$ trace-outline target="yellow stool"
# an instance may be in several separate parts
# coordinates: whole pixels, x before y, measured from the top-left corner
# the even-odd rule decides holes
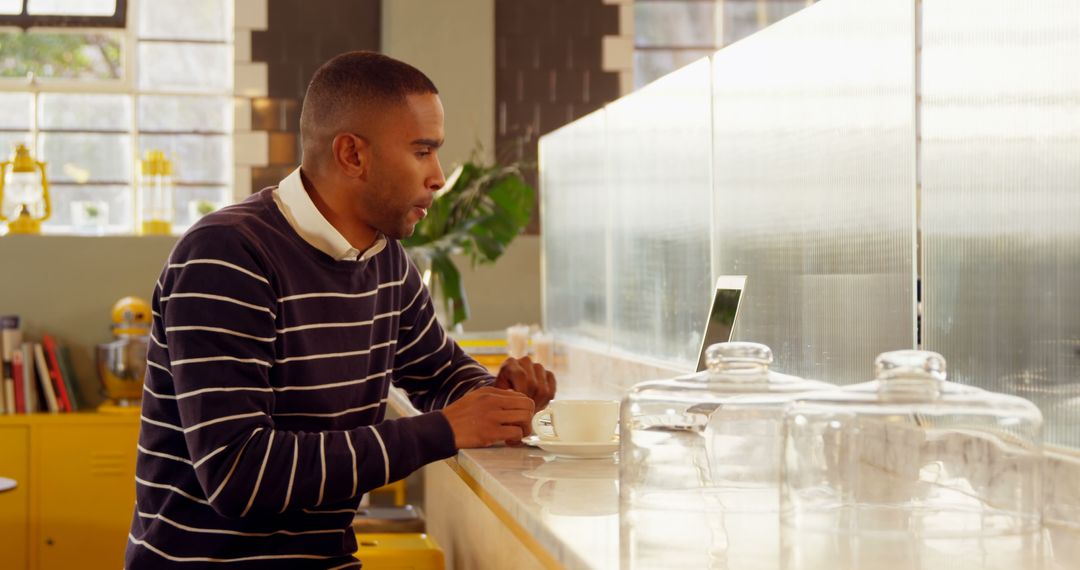
[[[443,570],[445,565],[444,553],[427,534],[409,533],[374,533],[372,534],[356,534],[358,549],[355,555],[362,563],[364,570]]]
[[[394,493],[394,506],[402,507],[406,505],[406,479],[402,479],[378,488],[371,491],[372,494],[377,493]]]

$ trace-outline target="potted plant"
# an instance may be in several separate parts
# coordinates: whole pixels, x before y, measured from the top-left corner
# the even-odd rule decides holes
[[[435,302],[441,322],[448,329],[454,329],[469,316],[469,308],[460,273],[451,256],[460,253],[468,256],[474,266],[478,263],[492,263],[502,255],[508,246],[525,228],[531,219],[535,193],[522,177],[520,162],[505,165],[481,163],[475,156],[453,171],[442,189],[437,192],[426,217],[417,224],[413,235],[402,241],[420,270]]]

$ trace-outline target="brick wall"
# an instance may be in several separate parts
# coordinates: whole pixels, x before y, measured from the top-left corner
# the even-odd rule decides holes
[[[251,100],[251,130],[268,132],[268,158],[266,166],[253,167],[251,173],[252,192],[277,183],[300,162],[299,120],[301,104],[308,83],[315,70],[327,60],[340,53],[355,50],[379,50],[380,44],[381,0],[271,0],[267,8],[267,29],[251,33],[251,57],[253,62],[264,62],[267,66],[267,96]]]
[[[618,36],[620,25],[620,7],[600,0],[495,0],[496,121],[495,152],[499,161],[524,160],[536,165],[538,137],[599,108],[620,96],[620,74],[616,71],[606,71],[604,63],[604,36]],[[538,187],[536,170],[532,167],[527,173],[526,179],[534,188]],[[538,233],[538,207],[529,231]]]

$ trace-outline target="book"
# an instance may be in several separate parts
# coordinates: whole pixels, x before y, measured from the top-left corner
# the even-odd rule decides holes
[[[74,375],[74,370],[71,363],[70,354],[67,346],[60,343],[57,347],[57,358],[59,365],[61,376],[66,387],[71,406],[71,411],[78,411],[80,407],[78,391],[78,383],[77,379]]]
[[[0,317],[0,359],[2,359],[2,373],[0,373],[0,383],[3,387],[0,391],[0,413],[15,414],[15,402],[14,379],[12,373],[12,357],[15,350],[22,342],[22,332],[20,326],[20,318],[16,315],[5,315]]]
[[[50,413],[57,413],[59,408],[46,361],[44,351],[40,343],[34,343],[35,361],[37,365],[38,379],[41,390],[45,397],[45,401],[47,408]]]
[[[24,407],[27,413],[35,413],[40,410],[39,401],[39,390],[36,383],[35,362],[34,356],[33,343],[28,342],[24,342],[21,347],[23,358],[23,376],[22,381],[23,385]]]
[[[21,348],[12,352],[12,374],[14,382],[14,407],[15,413],[22,414],[26,414],[23,380],[24,373],[23,368],[23,354]]]
[[[57,400],[58,406],[60,412],[71,412],[72,410],[68,392],[62,377],[56,353],[56,343],[54,338],[45,333],[42,337],[42,342],[43,350],[45,354],[51,380]]]

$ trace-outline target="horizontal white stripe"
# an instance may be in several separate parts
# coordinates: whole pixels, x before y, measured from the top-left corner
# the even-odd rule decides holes
[[[165,328],[166,332],[181,331],[200,331],[217,332],[234,336],[256,340],[264,342],[272,342],[276,340],[276,337],[261,337],[224,328],[219,327],[199,326],[192,325],[190,326],[175,326]]]
[[[198,389],[175,396],[161,396],[151,393],[159,398],[179,400],[207,393],[213,393],[220,392],[224,393],[235,392],[261,392],[268,393],[274,390],[268,387],[213,387],[209,388]]]
[[[332,353],[325,353],[291,357],[280,359],[275,359],[275,363],[282,364],[294,361],[303,361],[330,358],[353,356],[368,354],[376,349],[388,347],[396,344],[396,340],[392,340],[387,342],[373,345],[370,348],[362,350]]]
[[[398,286],[405,282],[403,277],[401,280],[379,284],[376,289],[360,293],[349,293],[325,292],[298,294],[279,298],[277,302],[284,302],[312,298],[361,298],[375,295],[380,289]]]
[[[192,466],[192,461],[182,457],[150,450],[145,448],[139,444],[137,444],[137,451],[153,456],[169,459],[187,464]]]
[[[160,319],[161,317],[161,315],[159,313],[152,309],[151,313],[153,314],[151,315]]]
[[[281,334],[303,330],[332,328],[345,328],[371,325],[377,320],[400,315],[402,311],[393,311],[376,315],[371,320],[350,322],[332,322],[316,323],[283,328],[275,331]]]
[[[207,461],[229,447],[225,445],[216,449],[199,460],[194,463],[193,467],[197,469],[198,468]]]
[[[151,420],[144,415],[141,415],[141,420],[150,424],[171,429],[175,431],[183,432],[184,431],[182,427],[173,425],[168,423],[155,420]]]
[[[168,301],[174,298],[199,298],[222,301],[234,304],[255,310],[266,312],[276,319],[276,314],[269,309],[263,306],[257,305],[229,297],[220,295],[201,293],[174,293],[169,296],[164,296],[159,299],[163,302]]]
[[[402,376],[395,379],[399,382],[406,380],[427,380],[433,378],[441,373],[445,369],[450,366],[454,362],[450,361],[447,361],[431,375],[423,376]],[[399,368],[404,368],[404,366]]]
[[[406,351],[413,346],[423,339],[428,330],[431,328],[432,324],[436,322],[436,318],[434,314],[433,314],[427,324],[422,331],[418,334],[414,340],[405,346],[398,349],[395,354],[400,354]]]
[[[158,340],[154,335],[152,331],[151,331],[149,335],[150,339],[156,344],[160,347],[164,348],[168,348],[168,345]],[[166,331],[168,330],[167,328]]]
[[[147,361],[147,365],[162,370],[170,376],[173,376],[170,370],[164,366],[153,361],[148,359]]]
[[[313,514],[329,514],[352,513],[357,513],[356,509],[348,509],[326,510],[313,510],[305,508],[301,510],[306,513]]]
[[[443,343],[433,351],[416,358],[406,363],[399,366],[395,366],[396,371],[404,370],[410,366],[441,352],[447,346],[448,337],[444,336],[443,339]],[[448,365],[451,361],[447,361]]]
[[[401,311],[403,313],[409,310],[420,296],[424,289],[421,285],[417,290],[413,297],[410,301]],[[411,325],[409,328],[412,329]]]
[[[178,398],[174,395],[158,394],[152,390],[144,383],[143,387],[143,391],[149,394],[157,399],[175,400]]]
[[[366,377],[358,379],[308,386],[293,386],[275,387],[272,389],[276,392],[299,391],[307,391],[329,389],[365,383],[369,381],[386,375],[390,371],[385,371],[373,374]]]
[[[187,434],[207,426],[234,420],[260,416],[265,416],[266,414],[260,411],[246,413],[220,417],[184,428],[183,432]]]
[[[230,268],[249,276],[268,285],[270,283],[267,279],[251,271],[237,265],[222,260],[206,258],[193,259],[183,263],[171,263],[167,266],[169,269],[182,268],[189,265],[200,264],[209,264],[218,265]]]
[[[241,358],[230,356],[217,356],[213,357],[207,357],[184,359],[176,360],[171,362],[172,366],[187,364],[220,361],[233,361],[243,363],[253,363],[268,367],[272,367],[272,364],[264,360],[253,358]]]
[[[148,549],[162,557],[174,562],[217,562],[222,563],[264,560],[291,559],[326,559],[334,557],[332,556],[315,555],[301,554],[279,555],[265,555],[230,558],[190,557],[179,557],[168,554],[154,546],[144,540],[136,539],[133,535],[129,533],[129,539],[133,544],[144,547]]]
[[[224,529],[201,528],[185,525],[168,518],[160,513],[145,513],[137,510],[138,515],[143,518],[154,519],[160,520],[174,527],[190,532],[212,534],[219,534],[250,537],[267,537],[277,535],[299,536],[317,534],[334,534],[345,533],[344,529],[311,530],[307,531],[295,531],[281,530],[270,532],[261,533],[251,532],[246,532]]]
[[[157,488],[171,491],[191,500],[201,504],[207,505],[211,504],[207,500],[196,497],[176,487],[171,485],[152,482],[143,480],[136,476],[134,480],[138,483],[148,487]]]
[[[274,413],[273,417],[291,417],[295,416],[310,417],[337,417],[348,414],[359,412],[378,407],[386,403],[387,399],[383,398],[378,402],[359,407],[353,408],[338,412],[326,413],[302,413],[298,412],[286,413]]]

